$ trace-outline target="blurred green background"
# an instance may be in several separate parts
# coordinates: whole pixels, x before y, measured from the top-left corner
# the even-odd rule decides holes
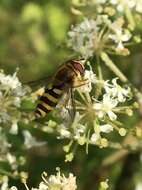
[[[67,32],[72,24],[76,23],[76,17],[70,12],[71,5],[71,1],[65,0],[36,0],[32,1],[26,0],[0,0],[0,68],[5,70],[6,73],[13,73],[18,66],[19,69],[18,76],[22,82],[25,82],[33,80],[37,80],[43,77],[48,76],[56,69],[56,67],[66,60],[72,55],[66,47]],[[130,181],[132,178],[135,182],[135,178],[142,180],[141,176],[142,170],[142,165],[140,162],[139,157],[140,153],[136,152],[129,154],[120,161],[106,166],[102,166],[102,162],[108,155],[113,154],[116,150],[108,149],[101,149],[93,146],[89,148],[89,153],[87,156],[84,150],[84,147],[79,149],[76,154],[74,161],[71,163],[64,163],[64,153],[62,149],[63,143],[50,135],[47,136],[43,134],[38,135],[40,140],[48,141],[48,146],[40,148],[34,148],[26,152],[25,153],[28,161],[27,165],[23,167],[23,170],[29,172],[28,186],[35,186],[40,182],[42,172],[46,171],[50,174],[55,172],[55,167],[61,167],[61,170],[65,172],[72,172],[76,175],[79,188],[77,189],[86,190],[96,190],[99,182],[107,177],[112,185],[111,189],[120,190],[134,190],[133,181]],[[141,86],[142,77],[141,76],[142,71],[141,66],[141,62],[142,58],[141,49],[137,48],[133,48],[134,56],[133,55],[128,58],[120,59],[120,65],[125,73],[127,72],[131,79],[137,86]],[[10,184],[19,186],[21,190],[25,188],[21,185],[20,181],[11,179]],[[134,117],[129,120],[129,126],[133,125],[136,121],[137,118]],[[135,172],[130,172],[131,168]]]
[[[20,70],[18,74],[21,80],[24,81],[41,78],[41,76],[45,76],[49,74],[55,67],[63,62],[67,56],[66,46],[65,45],[66,33],[68,30],[70,25],[73,21],[73,18],[70,13],[70,5],[69,1],[65,0],[59,1],[51,1],[45,0],[37,1],[15,0],[17,1],[7,0],[1,0],[0,3],[0,61],[0,67],[5,69],[7,73],[14,72],[16,67],[19,67]]]

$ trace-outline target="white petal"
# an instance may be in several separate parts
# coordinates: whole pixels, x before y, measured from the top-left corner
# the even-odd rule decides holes
[[[105,114],[103,111],[99,111],[97,114],[99,118],[103,118]]]
[[[112,112],[113,111],[108,111],[107,113],[109,117],[112,121],[117,119],[117,115]]]
[[[121,92],[118,92],[118,98],[119,102],[124,102],[126,98],[125,98]]]
[[[68,130],[61,128],[60,133],[61,136],[64,137],[69,138],[70,136],[70,132]]]
[[[117,46],[118,51],[119,50],[123,50],[124,49],[124,45],[123,45],[122,41],[120,41]]]
[[[100,135],[95,133],[93,133],[90,140],[92,140],[90,141],[94,144],[100,139]]]
[[[107,124],[103,125],[101,125],[100,128],[101,132],[108,133],[112,131],[113,131],[113,127],[111,125]]]
[[[102,108],[102,104],[100,103],[95,103],[93,106],[95,110],[100,110]]]
[[[142,182],[139,182],[136,186],[135,190],[142,190]]]

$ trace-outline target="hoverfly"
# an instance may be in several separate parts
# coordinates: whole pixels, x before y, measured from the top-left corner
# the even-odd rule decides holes
[[[60,66],[57,71],[53,77],[50,87],[46,87],[43,93],[39,98],[39,101],[36,107],[35,113],[35,117],[38,118],[44,117],[55,108],[59,101],[63,95],[65,93],[69,92],[70,89],[78,87],[83,85],[86,83],[86,79],[84,79],[84,75],[85,69],[82,63],[84,61],[80,60],[70,60]]]

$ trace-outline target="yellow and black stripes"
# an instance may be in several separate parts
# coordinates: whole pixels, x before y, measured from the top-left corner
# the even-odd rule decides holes
[[[36,109],[35,113],[36,117],[43,117],[48,113],[54,109],[54,108],[57,104],[62,94],[63,90],[59,89],[59,86],[58,88],[53,87],[52,89],[46,89],[44,94],[40,97],[39,102]]]

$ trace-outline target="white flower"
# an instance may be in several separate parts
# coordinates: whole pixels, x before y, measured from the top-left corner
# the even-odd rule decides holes
[[[59,127],[59,132],[61,136],[61,137],[66,138],[70,138],[71,134],[70,131],[67,130],[63,124],[62,123]]]
[[[60,174],[60,170],[57,174],[58,175],[51,175],[48,180],[47,183],[48,181],[48,189],[51,190],[62,190],[60,189],[65,190],[76,190],[77,186],[76,185],[76,177],[72,176],[74,175],[70,173],[68,178],[63,175]]]
[[[7,122],[12,123],[12,128],[10,131],[12,134],[14,130],[14,133],[18,132],[16,131],[17,129],[16,122],[13,121],[15,117],[17,120],[18,121],[21,117],[21,112],[18,112],[20,111],[16,109],[20,107],[20,106],[22,99],[28,91],[28,89],[23,88],[22,85],[16,75],[17,74],[16,72],[12,75],[5,75],[3,71],[0,71],[0,105],[1,109],[0,116],[0,123],[6,124]]]
[[[113,131],[113,127],[111,125],[107,124],[103,125],[100,125],[100,131],[106,133],[111,133],[109,132]]]
[[[47,173],[44,172],[42,176],[43,181],[39,184],[38,188],[31,188],[31,190],[76,190],[77,188],[76,181],[76,177],[71,173],[69,173],[69,177],[65,177],[65,175],[60,173],[60,172],[59,168],[57,171],[58,171],[56,175],[51,175],[48,177],[47,178]],[[4,190],[8,190],[8,181],[4,182],[6,183],[2,183],[5,185],[3,189]],[[17,187],[14,186],[9,189],[11,190],[18,190]],[[29,189],[26,183],[25,184],[25,188],[29,190]]]
[[[68,178],[67,179],[64,175],[63,177],[63,181],[62,184],[63,182],[63,186],[62,190],[76,190],[77,189],[76,182],[76,177],[74,177],[72,173],[70,173]]]
[[[7,153],[7,158],[10,164],[12,164],[16,162],[16,157],[9,153]]]
[[[85,20],[75,27],[72,27],[72,30],[69,32],[68,33],[69,38],[68,45],[70,47],[72,47],[72,49],[79,53],[85,58],[91,57],[93,55],[94,51],[94,43],[96,35],[97,35],[98,29],[97,25],[95,20],[91,19],[90,20],[86,18]]]
[[[68,42],[68,46],[72,48],[75,52],[79,53],[82,57],[86,59],[93,56],[95,54],[100,54],[101,51],[105,51],[106,47],[113,49],[116,49],[117,52],[121,52],[126,51],[126,50],[123,43],[129,41],[132,35],[131,35],[130,31],[123,28],[122,29],[123,24],[122,19],[118,19],[114,22],[113,22],[109,19],[108,15],[101,15],[97,16],[96,20],[90,19],[86,19],[78,25],[77,26],[72,28],[72,29],[68,34],[69,38]],[[112,40],[116,46],[116,47],[112,44]],[[104,25],[106,26],[106,30],[104,30]]]
[[[11,120],[10,114],[9,116],[8,113],[4,112],[6,110],[3,110],[3,112],[0,112],[0,123],[6,123],[6,122]]]
[[[77,89],[83,92],[89,92],[87,93],[91,92],[92,88],[92,84],[95,84],[97,80],[96,81],[96,76],[92,69],[92,68],[89,70],[85,70],[84,79],[85,81],[86,79],[85,83],[84,81],[85,85],[83,85]]]
[[[12,123],[12,125],[9,132],[12,134],[17,135],[18,133],[18,126],[17,122],[19,122],[17,120],[13,120]]]
[[[21,84],[19,80],[16,75],[18,73],[16,72],[12,75],[7,75],[7,77],[4,73],[0,73],[0,84],[2,88],[15,89],[21,86]]]
[[[135,190],[142,190],[142,182],[139,182],[136,186]]]
[[[110,4],[114,5],[115,7],[116,5],[116,9],[120,12],[124,12],[126,9],[127,8],[132,9],[139,13],[142,13],[142,0],[110,0]]]
[[[88,70],[85,70],[84,78],[89,80],[90,83],[96,83],[96,75],[93,71],[92,69]]]
[[[86,126],[78,123],[74,130],[74,139],[78,140],[85,132]]]
[[[8,190],[8,178],[9,177],[5,176],[3,177],[1,183],[2,181],[2,184],[0,188],[2,189],[0,190]]]
[[[21,101],[20,97],[14,97],[13,104],[14,105],[17,107],[20,107]]]
[[[16,98],[19,96],[20,97],[25,95],[28,89],[27,89],[23,87],[22,86],[22,85],[17,76],[17,71],[12,75],[5,75],[3,71],[0,71],[0,87],[1,91],[6,91],[8,92]],[[16,101],[17,103],[17,100]],[[19,100],[18,101],[19,103]]]
[[[47,184],[46,184],[43,182],[42,181],[39,185],[39,190],[48,190],[48,188]]]
[[[61,189],[62,185],[61,178],[61,176],[57,175],[58,176],[52,175],[51,175],[48,180],[49,186],[48,184],[49,188],[49,189],[53,190],[51,189],[58,189],[56,190]]]
[[[117,45],[117,50],[123,50],[124,48],[123,42],[125,42],[129,41],[131,37],[131,33],[127,30],[123,30],[119,25],[117,26],[116,27],[116,23],[113,23],[111,27],[112,31],[113,29],[114,34],[109,34],[109,38],[113,40]]]
[[[111,98],[109,94],[105,94],[103,97],[103,98],[102,102],[96,103],[95,102],[93,106],[95,110],[97,115],[98,115],[99,118],[102,118],[107,114],[110,119],[112,120],[116,120],[117,118],[116,114],[113,112],[113,108],[115,108],[117,106],[118,102],[116,99]]]
[[[10,165],[13,170],[16,170],[18,166],[18,164],[15,156],[9,153],[7,153],[6,157],[8,162],[9,162]]]
[[[108,181],[108,179],[106,179],[106,180],[101,182],[100,185],[103,190],[105,190],[109,188]]]
[[[25,145],[27,149],[29,149],[35,146],[42,146],[46,144],[46,142],[41,142],[36,140],[35,137],[32,136],[29,131],[25,130],[24,129],[23,134],[25,139],[24,140],[24,145]]]
[[[86,131],[86,126],[79,123],[78,123],[76,127],[77,131],[80,133],[84,133],[85,129]]]
[[[91,139],[90,139],[92,144],[96,144],[99,139],[100,139],[100,135],[96,133],[93,133],[91,137]]]
[[[135,8],[137,12],[142,13],[142,0],[136,0],[136,8]]]
[[[135,2],[132,0],[123,0],[122,2],[117,5],[117,9],[120,13],[121,12],[125,11],[125,8],[128,7],[131,9],[135,6]]]
[[[124,88],[117,84],[117,79],[119,78],[114,78],[112,81],[112,85],[108,83],[108,81],[105,82],[104,88],[107,94],[108,94],[114,98],[117,98],[119,102],[125,102],[126,98],[129,97],[130,97],[130,89],[129,87],[125,88]]]
[[[13,186],[9,189],[12,190],[18,190],[16,186]]]

